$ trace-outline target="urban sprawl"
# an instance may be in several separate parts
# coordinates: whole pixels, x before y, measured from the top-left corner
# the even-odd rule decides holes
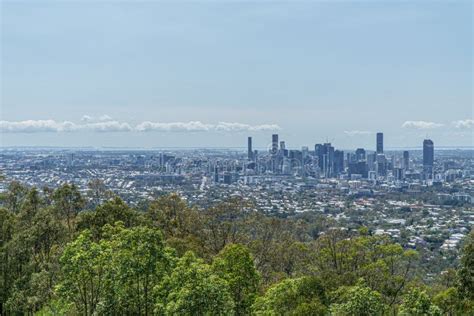
[[[0,190],[5,190],[12,180],[32,186],[53,188],[65,183],[73,183],[86,194],[95,186],[99,185],[120,196],[132,205],[143,203],[163,194],[175,192],[193,206],[204,207],[231,197],[239,197],[246,201],[247,209],[280,217],[302,217],[313,216],[321,222],[321,229],[357,229],[365,225],[373,234],[386,234],[405,246],[419,250],[432,271],[450,266],[457,258],[460,242],[474,224],[473,198],[474,170],[473,150],[448,149],[436,150],[432,140],[426,138],[418,150],[384,151],[383,133],[376,133],[375,150],[358,148],[354,151],[337,150],[331,143],[314,144],[314,148],[288,149],[284,141],[279,141],[279,135],[273,134],[267,150],[253,150],[252,137],[247,138],[247,151],[226,149],[160,150],[113,150],[54,148],[3,148],[0,152],[0,171],[5,178],[0,185]]]

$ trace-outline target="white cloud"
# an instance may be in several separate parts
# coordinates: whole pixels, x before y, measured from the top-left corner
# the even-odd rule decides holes
[[[173,122],[167,123],[146,121],[135,125],[125,122],[121,122],[113,120],[108,116],[103,116],[98,119],[85,115],[81,120],[82,123],[78,124],[68,121],[58,122],[54,120],[36,120],[14,121],[0,121],[0,131],[7,133],[18,133],[63,132],[83,131],[106,132],[207,132],[233,132],[256,131],[265,131],[280,130],[279,126],[275,124],[252,125],[240,123],[235,123],[221,122],[214,124],[203,123],[199,121],[179,122]]]
[[[344,131],[344,133],[350,137],[361,136],[365,136],[373,134],[372,132],[368,131],[353,130],[351,131]]]
[[[233,131],[239,132],[242,131],[263,131],[276,130],[280,130],[279,126],[275,124],[270,124],[256,125],[254,126],[246,124],[238,123],[219,122],[214,128],[218,131],[224,131],[228,132]]]
[[[124,132],[133,131],[133,128],[127,123],[115,121],[105,121],[103,122],[91,123],[80,126],[80,129],[89,130],[99,132]]]
[[[460,129],[473,129],[474,127],[474,120],[472,119],[465,119],[467,120],[463,120],[453,121],[452,123],[455,128]]]
[[[24,121],[17,121],[13,122],[9,121],[0,121],[0,131],[8,133],[26,133],[49,132],[66,132],[76,130],[77,126],[75,123],[67,121],[61,122],[57,122],[53,120],[26,120]]]
[[[82,122],[90,123],[93,122],[99,122],[112,121],[113,119],[108,115],[101,115],[100,117],[96,117],[88,115],[83,115],[83,116],[81,119]]]
[[[218,124],[213,124],[203,123],[199,121],[165,123],[145,121],[145,122],[138,124],[135,128],[136,131],[154,131],[177,132],[206,132],[210,131],[229,132],[258,131],[280,130],[279,126],[275,124],[252,125],[240,123],[219,122]]]
[[[94,121],[94,118],[88,115],[83,115],[83,117],[81,119],[82,122],[90,122]]]
[[[113,119],[108,115],[103,115],[99,117],[99,121],[112,121]]]
[[[205,124],[199,121],[181,122],[164,123],[156,122],[145,121],[137,125],[135,128],[136,131],[144,132],[149,131],[162,131],[169,132],[171,131],[186,132],[207,131],[212,130],[213,126],[212,124]]]
[[[432,122],[422,121],[407,121],[402,124],[402,128],[416,129],[420,130],[433,129],[438,128],[444,126],[444,124]]]

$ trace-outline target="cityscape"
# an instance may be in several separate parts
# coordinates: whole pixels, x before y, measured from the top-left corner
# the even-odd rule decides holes
[[[161,195],[177,192],[189,203],[204,207],[230,196],[241,196],[252,203],[252,209],[275,216],[300,216],[305,213],[321,214],[338,226],[355,228],[365,224],[376,234],[386,234],[410,247],[428,249],[436,252],[445,251],[455,256],[459,242],[469,231],[474,222],[474,211],[472,207],[474,191],[472,176],[474,172],[473,150],[435,149],[434,141],[425,139],[418,150],[386,151],[382,132],[378,132],[374,141],[374,150],[360,148],[350,151],[337,150],[331,143],[315,144],[313,148],[288,149],[284,140],[280,140],[278,134],[272,134],[268,147],[261,150],[254,150],[252,137],[247,137],[247,151],[232,149],[149,150],[43,149],[2,149],[0,169],[7,179],[20,181],[31,186],[54,188],[67,183],[75,184],[86,195],[92,182],[99,181],[106,189],[117,194],[132,205],[144,200],[151,200]],[[2,190],[6,189],[8,183],[4,181]]]
[[[0,316],[105,316],[110,315],[175,316],[474,316],[474,202],[473,1],[358,1],[220,1],[0,0]]]

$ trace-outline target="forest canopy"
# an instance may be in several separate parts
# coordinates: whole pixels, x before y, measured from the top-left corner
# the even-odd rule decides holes
[[[164,195],[134,208],[107,190],[92,190],[84,195],[73,184],[65,184],[56,189],[28,187],[13,181],[0,196],[0,315],[34,314],[41,315],[113,315],[121,314],[142,315],[468,315],[474,313],[474,236],[472,232],[465,241],[457,269],[449,269],[427,281],[426,272],[420,268],[420,256],[414,249],[405,249],[386,236],[374,235],[367,229],[349,230],[334,226],[325,217],[293,218],[280,218],[250,211],[246,201],[237,197],[229,198],[205,208],[192,207],[177,194]]]

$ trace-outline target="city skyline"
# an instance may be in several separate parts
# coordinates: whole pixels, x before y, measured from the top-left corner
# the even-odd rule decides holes
[[[343,1],[239,1],[0,0],[0,262],[0,315],[369,315],[473,315],[474,197],[474,150],[473,1],[394,1],[347,0]]]
[[[90,2],[2,1],[1,6],[1,109],[0,116],[1,146],[191,147],[240,147],[242,138],[252,131],[255,146],[266,146],[266,133],[279,133],[296,147],[327,139],[343,148],[369,147],[377,130],[384,130],[387,144],[397,148],[416,147],[425,138],[436,139],[437,146],[473,146],[472,78],[472,2],[435,3],[423,2],[378,4],[374,3],[162,3],[142,2],[132,6],[126,3]]]

